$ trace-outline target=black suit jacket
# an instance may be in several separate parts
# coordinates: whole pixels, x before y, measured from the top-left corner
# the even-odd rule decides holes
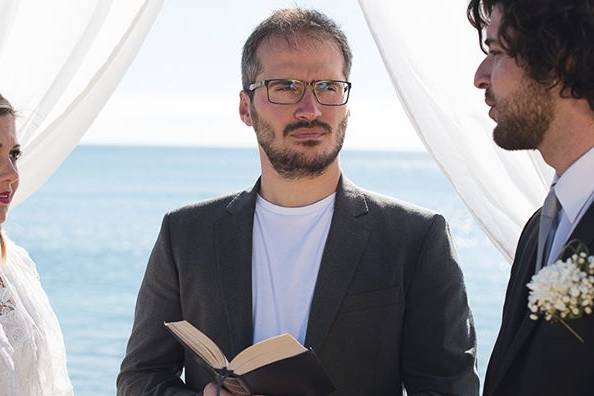
[[[540,319],[536,321],[530,319],[528,309],[528,289],[526,285],[534,274],[538,239],[539,210],[532,217],[526,225],[521,235],[512,268],[503,311],[502,325],[489,364],[485,379],[484,396],[545,396],[549,395],[578,396],[594,396],[594,315],[587,315],[579,319],[567,321],[569,325],[585,340],[583,344],[560,323],[550,323]],[[587,245],[590,253],[594,255],[594,205],[591,205],[571,235],[569,241],[576,239]],[[562,254],[561,259],[565,259],[572,253],[568,251]]]
[[[307,329],[305,344],[314,349],[337,389],[336,395],[399,395],[405,385],[409,395],[478,395],[478,380],[475,369],[475,336],[461,272],[455,260],[446,225],[443,217],[418,208],[360,190],[342,179],[337,190],[334,212],[314,292]],[[253,216],[259,183],[252,190],[177,210],[165,216],[161,231],[149,261],[137,302],[134,325],[118,380],[118,395],[196,395],[211,378],[164,328],[163,321],[188,320],[214,340],[230,359],[253,342],[251,265]],[[185,367],[185,384],[178,376]]]

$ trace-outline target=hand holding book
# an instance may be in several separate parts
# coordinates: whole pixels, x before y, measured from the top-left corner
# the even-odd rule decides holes
[[[186,321],[165,323],[165,325],[178,340],[211,372],[214,383],[221,383],[224,389],[232,396],[246,396],[258,394],[269,396],[324,396],[336,390],[313,351],[304,347],[289,334],[284,334],[264,340],[245,349],[229,362],[218,346],[205,334]]]

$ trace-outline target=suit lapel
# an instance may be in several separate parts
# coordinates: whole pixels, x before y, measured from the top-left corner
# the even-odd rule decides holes
[[[527,231],[526,241],[518,249],[518,254],[514,266],[513,272],[510,280],[510,284],[504,307],[501,330],[491,358],[490,366],[496,368],[493,374],[493,383],[490,389],[494,389],[504,376],[522,346],[538,322],[530,319],[527,307],[528,301],[528,289],[526,285],[534,274],[538,240],[538,221],[541,216],[537,215]]]
[[[587,246],[591,246],[594,241],[594,203],[592,203],[572,233],[567,242],[574,241],[578,241],[582,243]],[[568,258],[574,252],[568,249],[564,252],[562,252],[561,258],[564,259]],[[594,254],[594,252],[590,250],[589,254]]]
[[[251,191],[244,191],[237,196],[228,204],[226,215],[215,224],[215,246],[217,261],[217,267],[231,339],[229,344],[231,349],[223,351],[230,359],[253,342],[252,303],[252,242],[253,222],[256,197],[260,186],[259,180]]]
[[[335,318],[342,301],[346,295],[349,285],[361,256],[367,243],[369,231],[363,227],[361,216],[365,215],[368,211],[366,199],[351,183],[341,178],[336,195],[334,214],[324,250],[315,288],[311,306],[305,342],[306,346],[311,347],[318,350],[329,330]]]

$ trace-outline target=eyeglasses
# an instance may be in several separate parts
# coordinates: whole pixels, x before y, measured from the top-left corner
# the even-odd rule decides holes
[[[252,92],[261,87],[265,86],[267,90],[268,101],[274,104],[289,105],[295,104],[301,101],[305,94],[306,87],[311,85],[315,97],[320,104],[330,106],[340,106],[346,104],[348,100],[351,86],[351,82],[332,80],[322,80],[306,82],[300,80],[286,79],[270,79],[266,80],[262,80],[251,83],[248,87],[248,91]]]

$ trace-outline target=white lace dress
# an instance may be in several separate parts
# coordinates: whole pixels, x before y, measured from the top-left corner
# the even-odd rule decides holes
[[[5,238],[7,246],[7,261],[0,264],[0,396],[20,395],[25,396],[58,396],[73,395],[73,389],[67,373],[64,343],[61,331],[57,319],[41,286],[35,265],[25,250]]]

